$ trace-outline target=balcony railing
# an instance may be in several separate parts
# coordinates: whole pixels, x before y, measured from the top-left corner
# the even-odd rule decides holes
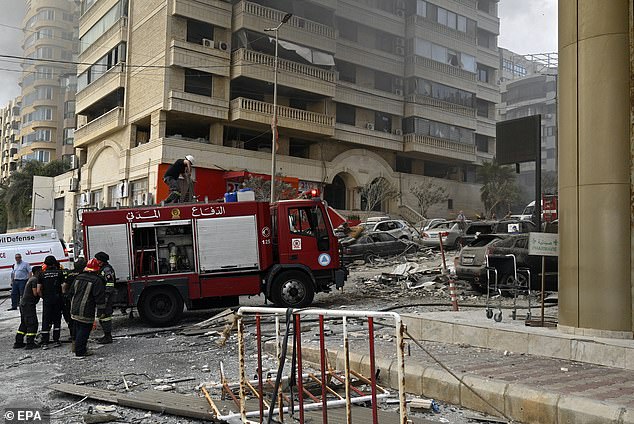
[[[278,126],[283,127],[290,128],[332,136],[334,133],[334,117],[323,114],[278,105]],[[265,102],[240,97],[233,100],[230,103],[231,120],[246,119],[270,125],[272,120],[273,112],[273,104]],[[251,116],[242,117],[242,111],[255,114]]]
[[[76,147],[90,142],[111,132],[124,125],[124,111],[123,107],[116,107],[95,119],[76,129],[74,133]]]
[[[296,28],[321,36],[333,39],[337,36],[334,28],[293,15],[285,25]],[[283,19],[285,12],[259,5],[259,4],[246,1],[242,1],[238,6],[240,11],[249,14],[253,15],[278,23]]]
[[[426,96],[418,94],[414,95],[410,95],[405,98],[407,102],[415,103],[420,105],[429,106],[448,112],[460,115],[465,117],[474,118],[476,115],[476,109],[436,99]]]
[[[454,66],[436,61],[429,58],[424,57],[420,56],[407,56],[406,59],[406,63],[409,64],[420,65],[433,70],[456,77],[458,77],[470,81],[476,81],[476,74],[459,68]]]
[[[433,137],[415,134],[404,134],[405,151],[414,151],[436,155],[450,157],[467,161],[475,161],[476,146]]]
[[[336,79],[334,71],[325,70],[314,66],[307,65],[292,61],[278,58],[278,71],[282,72],[285,71],[295,74],[299,74],[318,79],[325,82],[334,83]],[[274,67],[275,57],[270,55],[243,48],[232,52],[232,66],[241,61],[263,65],[270,67],[272,72]]]

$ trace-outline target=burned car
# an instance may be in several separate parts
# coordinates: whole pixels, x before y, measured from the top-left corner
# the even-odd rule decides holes
[[[370,262],[372,258],[393,256],[406,253],[414,253],[419,249],[417,244],[404,239],[398,239],[386,232],[377,232],[373,233],[363,233],[358,239],[348,238],[340,241],[342,248],[342,260],[347,263],[351,262],[358,259],[362,259],[366,262]]]
[[[531,277],[530,286],[533,291],[541,288],[541,257],[528,255],[528,233],[522,234],[494,234],[478,237],[473,243],[462,250],[456,265],[456,274],[459,279],[469,281],[474,289],[485,293],[487,288],[486,261],[486,256],[489,255],[489,265],[497,270],[498,282],[501,286],[513,286],[513,263],[511,255],[515,255],[517,269],[528,269]],[[545,275],[546,289],[550,291],[557,291],[558,263],[558,257],[545,257]],[[526,285],[526,273],[518,272],[518,279],[521,285]]]

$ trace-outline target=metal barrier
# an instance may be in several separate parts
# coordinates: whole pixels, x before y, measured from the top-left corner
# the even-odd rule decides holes
[[[239,407],[239,414],[221,415],[208,396],[217,418],[226,420],[240,418],[243,423],[264,423],[265,417],[278,415],[282,421],[285,413],[299,412],[299,424],[305,423],[305,411],[321,409],[323,424],[328,424],[328,408],[346,406],[346,424],[352,424],[352,404],[371,402],[373,424],[379,423],[378,400],[391,394],[377,384],[374,336],[375,320],[389,319],[393,322],[397,353],[400,424],[408,424],[404,385],[404,326],[399,314],[391,312],[328,310],[324,309],[286,309],[262,307],[241,307],[237,313],[239,361],[239,399],[233,392],[238,385],[229,385],[223,376],[220,386]],[[366,320],[369,343],[370,375],[368,379],[350,368],[350,354],[348,320]],[[302,360],[302,320],[306,317],[314,317],[319,326],[319,372],[305,372]],[[341,322],[344,360],[343,374],[333,370],[329,366],[325,329],[325,319]],[[262,366],[263,359],[262,330],[263,322],[275,324],[275,337],[278,365],[278,369],[274,381],[272,375],[265,375]],[[245,334],[245,316],[255,315],[255,325],[257,357],[256,377],[252,380],[247,380]],[[291,371],[289,376],[282,376],[291,327],[293,327],[293,348]],[[247,400],[250,396],[257,399],[259,409],[247,411]],[[346,393],[339,393],[330,386],[331,381],[344,386]],[[280,318],[285,318],[286,330],[283,335],[280,329]],[[369,386],[369,393],[365,392],[352,383]],[[283,381],[290,392],[279,389]],[[304,384],[313,384],[313,393]],[[272,391],[266,400],[265,388]],[[297,394],[293,394],[293,384],[297,384]],[[274,407],[279,400],[279,407]]]

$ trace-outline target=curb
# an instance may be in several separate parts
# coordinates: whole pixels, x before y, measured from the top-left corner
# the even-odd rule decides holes
[[[494,409],[473,393],[472,389],[511,419],[526,423],[563,424],[634,424],[634,411],[620,405],[603,402],[592,399],[540,390],[521,384],[486,378],[466,373],[456,373],[460,381],[438,366],[425,366],[405,362],[405,388],[407,393],[440,400],[494,416],[500,416]],[[380,372],[377,382],[393,389],[398,387],[397,360],[377,357],[375,366]],[[350,368],[364,375],[369,375],[369,356],[350,352]],[[306,346],[302,348],[302,358],[304,362],[319,366],[319,349]],[[344,357],[342,351],[328,350],[328,356],[331,364],[336,364],[337,369],[344,369]],[[271,350],[267,343],[265,350]]]

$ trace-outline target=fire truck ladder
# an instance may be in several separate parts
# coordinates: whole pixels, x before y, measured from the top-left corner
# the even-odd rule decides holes
[[[377,375],[374,338],[375,320],[392,320],[394,327],[398,369],[399,409],[399,419],[393,418],[387,421],[408,424],[404,385],[404,326],[399,315],[392,312],[328,310],[322,309],[288,309],[257,307],[243,307],[238,310],[239,383],[230,384],[227,380],[221,367],[221,383],[209,387],[221,390],[223,400],[226,396],[234,402],[240,412],[223,415],[210,397],[207,398],[217,418],[223,420],[241,419],[242,423],[267,423],[273,417],[282,422],[286,413],[300,423],[318,420],[312,411],[321,410],[322,424],[328,424],[328,408],[345,407],[345,419],[331,413],[331,422],[343,422],[351,424],[353,405],[371,403],[372,424],[378,424],[381,413],[378,407],[378,401],[391,395],[388,391],[377,384]],[[369,378],[350,368],[349,320],[362,321],[367,327],[369,347]],[[318,372],[305,372],[303,363],[302,331],[311,331],[302,327],[302,319],[307,317],[313,318],[304,320],[304,326],[309,321],[318,321],[319,329]],[[325,319],[332,325],[342,323],[342,340],[344,369],[341,373],[330,368],[326,344]],[[278,372],[263,372],[262,325],[274,321],[275,325],[275,342],[278,364]],[[247,355],[245,343],[245,326],[253,321],[254,314],[257,356],[257,368],[254,380],[247,379],[247,358],[256,355]],[[291,326],[293,347],[291,370],[290,375],[282,376]],[[286,333],[280,331],[281,319],[285,319]],[[295,385],[298,393],[292,393]]]

